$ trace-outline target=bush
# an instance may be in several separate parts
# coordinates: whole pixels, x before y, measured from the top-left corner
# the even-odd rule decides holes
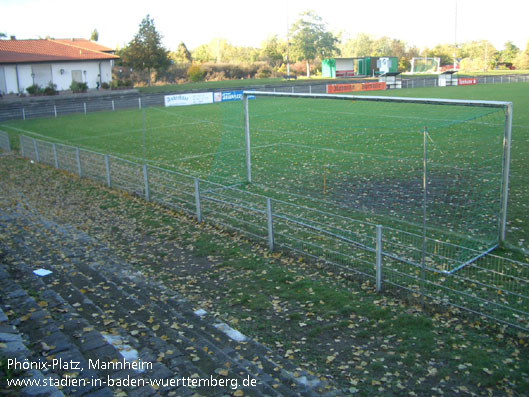
[[[260,67],[255,75],[256,78],[268,78],[272,75],[272,71],[268,66],[264,66],[264,65]]]
[[[43,90],[39,85],[35,84],[32,85],[26,88],[27,93],[31,95],[42,95],[43,91]]]
[[[57,85],[50,82],[48,86],[45,89],[44,87],[43,94],[45,95],[49,95],[49,96],[53,95],[57,95],[58,93],[57,89]]]
[[[201,67],[197,64],[193,64],[188,68],[187,73],[188,79],[192,81],[193,82],[199,82],[204,80],[204,74],[205,74]]]
[[[70,88],[74,93],[83,93],[87,92],[88,88],[88,87],[87,83],[83,82],[78,82],[72,81]]]
[[[102,82],[101,84],[101,88],[106,90],[110,88],[110,85],[106,82]]]
[[[117,79],[119,80],[112,80],[110,84],[110,88],[113,90],[122,89],[131,88],[133,85],[131,80],[121,80]]]

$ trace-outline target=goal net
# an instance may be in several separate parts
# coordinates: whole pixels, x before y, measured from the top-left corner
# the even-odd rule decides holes
[[[209,178],[223,184],[244,184],[245,188],[274,198],[349,217],[418,233],[425,224],[431,237],[482,250],[498,242],[505,227],[506,193],[509,139],[504,147],[510,110],[510,103],[409,98],[304,94],[281,94],[252,92],[253,99],[230,103],[223,107],[223,132]]]
[[[440,58],[419,58],[413,57],[411,63],[411,71],[413,74],[418,73],[440,73]]]

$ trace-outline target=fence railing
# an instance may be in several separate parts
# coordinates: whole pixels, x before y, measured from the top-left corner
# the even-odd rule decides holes
[[[479,255],[479,252],[433,239],[426,239],[426,253],[421,248],[423,237],[407,232],[361,221],[275,199],[243,190],[236,186],[226,186],[167,169],[125,160],[118,157],[20,135],[21,155],[34,161],[67,171],[79,176],[95,180],[109,187],[118,188],[160,204],[195,216],[198,222],[209,222],[245,234],[266,244],[270,250],[285,249],[331,264],[346,272],[352,272],[370,280],[377,291],[404,291],[437,304],[448,305],[529,332],[529,265],[494,255],[485,255],[468,264],[464,258]],[[7,133],[0,132],[0,147],[9,151]],[[461,267],[457,272],[446,271],[455,267]]]
[[[170,93],[148,94],[133,94],[111,94],[92,97],[70,97],[66,99],[60,97],[45,99],[39,99],[34,102],[22,103],[0,104],[0,121],[12,119],[27,119],[43,117],[59,117],[63,115],[77,113],[88,113],[102,111],[114,111],[128,109],[139,109],[143,107],[164,106],[164,96]],[[297,84],[257,87],[262,91],[290,93],[327,93],[327,83],[315,83],[313,84]],[[503,76],[476,76],[477,84],[502,84],[529,81],[529,75],[505,75]],[[438,87],[438,79],[434,77],[414,77],[402,79],[402,88]]]

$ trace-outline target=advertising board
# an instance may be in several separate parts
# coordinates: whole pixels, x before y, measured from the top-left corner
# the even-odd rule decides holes
[[[213,103],[213,92],[207,92],[205,93],[194,93],[171,95],[167,95],[164,97],[165,107],[176,106],[185,106],[192,105]]]

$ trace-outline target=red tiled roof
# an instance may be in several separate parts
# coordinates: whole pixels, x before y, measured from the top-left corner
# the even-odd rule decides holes
[[[97,43],[93,41],[81,38],[72,38],[70,39],[54,39],[53,41],[61,43],[96,51],[105,52],[112,52],[116,50],[106,47]]]
[[[45,39],[37,40],[0,40],[0,63],[19,63],[42,62],[66,61],[102,60],[107,59],[115,59],[119,58],[118,56],[99,51],[61,43],[53,40]]]

